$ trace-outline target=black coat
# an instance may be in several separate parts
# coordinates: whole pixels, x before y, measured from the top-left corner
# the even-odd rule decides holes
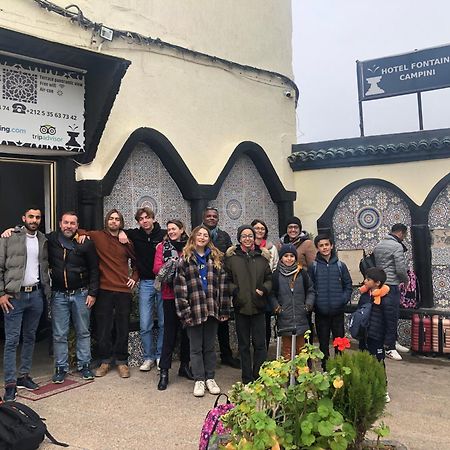
[[[352,281],[347,267],[343,262],[339,261],[336,255],[332,255],[328,263],[318,252],[315,262],[308,269],[309,275],[313,281],[316,293],[315,309],[319,314],[326,315],[336,315],[344,312],[345,305],[350,301],[352,292]]]
[[[140,279],[146,280],[155,278],[153,268],[156,250],[156,246],[162,241],[166,234],[166,230],[162,230],[158,222],[154,222],[154,226],[151,233],[147,234],[142,228],[128,229],[124,230],[128,238],[133,242],[136,259],[136,263],[138,270]]]
[[[60,231],[47,234],[48,244],[48,258],[53,290],[73,290],[81,288],[88,288],[88,295],[97,296],[99,285],[99,277],[98,258],[94,243],[87,238],[82,245],[73,240],[73,249],[64,248],[58,239]]]
[[[228,233],[222,229],[218,228],[217,230],[217,234],[216,239],[212,239],[214,244],[224,255],[228,248],[232,247],[232,242],[230,237]]]
[[[290,335],[292,331],[282,331],[296,329],[296,334],[301,336],[309,329],[309,325],[306,308],[307,304],[312,306],[314,304],[315,294],[313,284],[306,270],[302,269],[295,280],[292,291],[289,284],[292,277],[287,277],[280,274],[277,269],[272,276],[272,292],[270,296],[270,300],[273,310],[280,306],[281,310],[277,317],[277,328],[280,335]]]
[[[373,303],[367,337],[382,343],[389,342],[388,329],[386,325],[393,318],[395,314],[396,303],[391,293],[389,293],[381,298],[381,303],[377,305]],[[369,293],[362,294],[358,303],[358,307],[363,304],[374,300]],[[390,336],[390,342],[396,342],[396,336]],[[395,328],[393,332],[395,335]]]

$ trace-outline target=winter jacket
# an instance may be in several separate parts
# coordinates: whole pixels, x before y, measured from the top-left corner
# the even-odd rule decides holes
[[[269,302],[268,297],[272,288],[272,273],[269,265],[270,253],[267,249],[255,246],[254,250],[244,254],[240,246],[232,246],[227,250],[224,264],[228,277],[228,282],[229,290],[233,297],[233,304],[235,309],[240,313],[246,315],[254,315],[265,311]],[[264,294],[260,297],[256,292],[257,289],[261,290]]]
[[[391,285],[398,285],[401,283],[408,283],[407,267],[404,252],[404,246],[394,235],[387,235],[384,239],[377,244],[373,250],[377,267],[382,268],[386,273],[387,278],[386,280],[386,284]]]
[[[193,257],[188,261],[180,259],[177,270],[177,274],[174,282],[175,300],[177,314],[184,325],[193,326],[197,326],[208,320],[208,317],[213,317],[217,319],[221,316],[229,317],[231,307],[231,303],[226,283],[226,275],[223,268],[219,269],[215,268],[212,258],[209,256],[207,260],[207,291],[205,292],[200,276],[196,259]],[[189,319],[189,323],[185,322]]]
[[[48,244],[48,256],[53,290],[73,290],[81,288],[88,288],[88,295],[96,297],[98,292],[99,278],[98,258],[94,243],[90,240],[86,239],[83,244],[78,244],[75,238],[72,241],[73,249],[68,249],[63,247],[59,240],[60,231],[47,234]]]
[[[372,307],[367,337],[382,343],[387,342],[387,327],[386,325],[392,316],[395,302],[392,301],[392,295],[390,292],[382,298],[379,305],[373,303],[373,298],[367,293],[362,294],[358,303],[358,307],[365,303],[372,302]],[[396,338],[394,336],[394,343]]]
[[[154,260],[153,271],[156,276],[164,264],[163,249],[163,243],[161,242],[156,246],[156,250]],[[163,300],[174,300],[175,296],[173,285],[168,285],[170,284],[163,282],[161,292]],[[180,257],[182,252],[181,251],[177,253]]]
[[[217,236],[213,241],[214,245],[223,253],[225,253],[228,248],[232,246],[232,242],[230,237],[228,233],[225,231],[217,227]]]
[[[6,293],[16,297],[19,295],[25,273],[27,252],[26,247],[26,229],[22,228],[13,233],[10,238],[4,238],[0,239],[0,297]],[[48,269],[48,245],[46,237],[41,232],[37,231],[37,236],[39,248],[39,273],[40,283],[45,295],[49,298],[51,293]]]
[[[308,267],[315,260],[317,251],[315,247],[314,243],[309,237],[309,233],[305,231],[302,231],[299,240],[295,243],[293,242],[297,250],[298,262],[304,267]],[[289,236],[286,234],[280,238],[280,240],[277,245],[277,249],[280,250],[281,246],[285,244],[291,243]]]
[[[347,266],[341,261],[338,262],[337,256],[333,253],[328,263],[318,252],[316,260],[308,269],[309,275],[313,281],[316,293],[315,307],[315,311],[323,315],[336,315],[344,312],[345,305],[350,301],[352,292],[352,281]]]
[[[141,228],[127,229],[124,231],[129,239],[133,244],[136,257],[136,263],[139,273],[140,279],[146,280],[155,278],[155,275],[153,271],[153,267],[156,249],[156,247],[163,239],[166,234],[166,230],[162,229],[161,228],[158,222],[154,222],[152,231],[148,234]]]
[[[275,271],[278,265],[279,260],[278,251],[276,247],[272,242],[268,241],[267,242],[265,248],[269,251],[271,256],[270,258],[269,265],[273,273]]]
[[[281,309],[277,316],[277,327],[279,335],[291,335],[294,328],[296,329],[296,334],[302,336],[309,328],[306,305],[313,306],[315,299],[315,293],[312,281],[307,273],[306,269],[301,269],[293,283],[293,291],[290,285],[293,276],[288,277],[284,276],[277,270],[272,274],[272,291],[270,298],[272,309],[274,312],[280,305]]]

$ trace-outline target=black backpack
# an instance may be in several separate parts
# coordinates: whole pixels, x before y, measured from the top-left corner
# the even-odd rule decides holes
[[[363,257],[360,261],[359,265],[359,269],[364,278],[365,278],[367,270],[367,269],[371,268],[376,267],[376,264],[374,252],[367,254],[365,250],[363,250]]]
[[[49,433],[45,424],[38,414],[33,410],[27,406],[17,402],[0,403],[0,450],[33,450],[38,449],[46,435],[52,443],[68,448],[68,444],[59,442]]]
[[[362,304],[357,310],[352,313],[349,323],[349,330],[352,337],[359,340],[366,338],[369,327],[372,308],[372,302]]]

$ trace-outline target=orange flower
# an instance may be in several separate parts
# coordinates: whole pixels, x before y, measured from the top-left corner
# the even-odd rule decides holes
[[[350,342],[348,338],[344,337],[340,338],[341,337],[336,337],[333,342],[333,346],[338,348],[339,351],[343,351],[347,348],[350,348]]]

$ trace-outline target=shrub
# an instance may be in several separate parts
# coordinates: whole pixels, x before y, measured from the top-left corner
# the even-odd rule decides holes
[[[341,389],[336,390],[333,400],[335,408],[349,421],[352,423],[356,431],[356,438],[354,444],[354,449],[361,449],[365,434],[382,415],[386,401],[386,381],[384,365],[378,361],[375,357],[364,351],[365,352],[345,352],[335,358],[328,361],[327,368],[330,373],[342,373],[344,383]],[[351,370],[344,373],[344,367]]]

